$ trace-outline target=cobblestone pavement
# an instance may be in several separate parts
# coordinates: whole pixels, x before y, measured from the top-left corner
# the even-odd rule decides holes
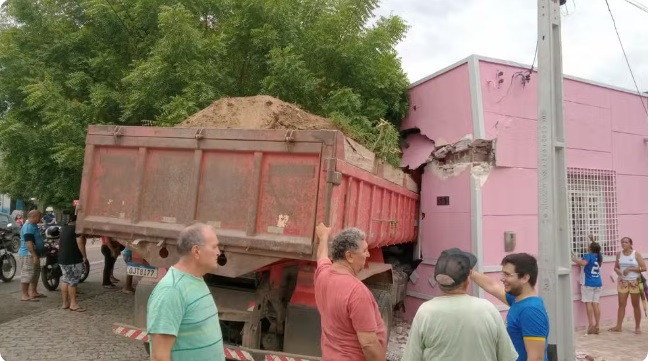
[[[132,323],[133,313],[133,295],[124,294],[117,290],[106,290],[101,287],[99,277],[101,273],[98,267],[79,288],[85,293],[79,296],[79,303],[88,311],[81,313],[60,309],[61,303],[60,288],[55,292],[48,292],[39,287],[40,291],[49,296],[37,303],[20,302],[20,293],[15,292],[1,295],[0,328],[3,337],[0,343],[0,354],[5,361],[53,360],[82,361],[124,360],[143,361],[148,359],[141,342],[131,341],[123,337],[116,336],[112,332],[113,322]],[[116,266],[115,275],[124,275],[124,267]],[[3,317],[14,312],[19,317]]]

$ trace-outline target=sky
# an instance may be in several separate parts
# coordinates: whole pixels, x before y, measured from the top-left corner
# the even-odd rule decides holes
[[[537,32],[537,0],[381,0],[377,15],[399,15],[410,27],[405,39],[396,47],[404,68],[411,83],[425,77],[472,54],[517,62],[528,65],[532,63],[535,51]],[[635,88],[616,35],[605,0],[567,0],[567,4],[562,7],[562,45],[564,74],[578,77],[632,90]],[[608,0],[634,75],[641,93],[648,90],[648,14],[622,0]],[[649,0],[634,0],[645,6],[649,5]]]
[[[399,15],[410,27],[405,39],[396,47],[403,67],[412,83],[473,54],[512,61],[528,65],[533,62],[537,32],[537,0],[380,0],[376,15]],[[618,41],[605,0],[568,0],[562,8],[563,73],[631,90],[636,90]],[[640,92],[648,91],[649,15],[623,0],[608,0],[634,75]],[[632,0],[645,6],[649,6],[649,0]]]

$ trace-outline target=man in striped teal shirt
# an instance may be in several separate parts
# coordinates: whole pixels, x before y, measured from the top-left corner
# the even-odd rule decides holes
[[[149,298],[147,308],[147,328],[151,342],[151,361],[201,361],[205,360],[216,361],[225,361],[222,335],[218,317],[218,311],[212,295],[202,277],[207,273],[214,271],[217,266],[217,259],[220,254],[217,237],[212,227],[198,223],[185,228],[180,234],[178,241],[178,251],[181,258],[158,283]]]

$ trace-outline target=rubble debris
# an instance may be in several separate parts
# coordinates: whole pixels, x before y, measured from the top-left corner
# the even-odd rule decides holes
[[[455,143],[436,147],[428,159],[429,167],[436,175],[443,179],[458,175],[463,171],[470,167],[472,177],[476,178],[482,186],[488,177],[491,170],[495,164],[494,140],[489,140],[479,139],[473,140],[468,136]]]
[[[576,360],[581,361],[583,360],[588,361],[595,361],[595,358],[591,356],[584,352],[576,352]]]
[[[403,319],[401,315],[395,315],[392,328],[388,340],[386,361],[401,361],[403,355],[406,347],[411,324]]]
[[[453,163],[466,163],[489,162],[493,159],[493,141],[480,139],[475,140],[467,139],[465,138],[453,144],[445,145],[437,147],[431,156],[433,161],[435,161],[441,165]]]

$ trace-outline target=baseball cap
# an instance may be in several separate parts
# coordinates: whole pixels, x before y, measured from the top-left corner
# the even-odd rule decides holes
[[[476,264],[477,260],[476,256],[468,252],[465,252],[457,248],[453,248],[442,251],[437,261],[434,274],[436,282],[442,287],[447,288],[452,288],[457,286],[463,282],[469,277],[470,271]]]

